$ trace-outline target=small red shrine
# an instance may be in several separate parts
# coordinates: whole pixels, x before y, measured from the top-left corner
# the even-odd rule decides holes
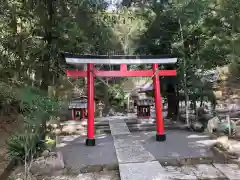
[[[88,113],[87,109],[88,111],[87,100],[88,100],[87,96],[82,96],[80,97],[76,97],[71,100],[69,104],[68,109],[71,110],[72,118],[72,120],[78,120],[76,119],[83,120],[88,117]],[[98,101],[95,97],[94,102],[94,111],[95,113],[96,102],[98,102]]]
[[[149,88],[153,89],[152,84],[148,84],[148,83],[146,84],[138,90],[138,98],[136,102],[137,110],[137,117],[139,118],[146,119],[151,118],[151,107],[154,106],[154,99],[152,97],[148,97],[146,94],[146,92],[147,92]]]
[[[137,100],[137,117],[140,118],[146,119],[151,118],[151,107],[154,106],[154,102],[152,98],[148,97],[145,97],[147,98]]]
[[[74,98],[69,104],[69,110],[71,110],[72,116],[72,120],[74,120],[79,119],[84,120],[86,116],[87,118],[87,97],[80,97],[78,98]]]

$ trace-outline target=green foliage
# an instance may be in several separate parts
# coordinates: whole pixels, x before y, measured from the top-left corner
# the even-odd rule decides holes
[[[109,87],[109,97],[111,102],[109,102],[113,105],[115,105],[119,107],[123,107],[124,106],[126,102],[125,101],[125,94],[121,86],[122,85],[116,84],[115,84]]]
[[[12,175],[11,177],[10,175],[9,180],[15,180],[15,179]]]
[[[25,159],[30,160],[32,156],[34,156],[39,150],[40,152],[43,147],[40,146],[43,145],[40,138],[37,134],[27,132],[29,133],[26,133],[14,135],[8,139],[8,155],[11,161],[12,160],[17,160],[21,162],[23,162]]]
[[[59,108],[59,103],[58,101],[50,98],[48,96],[37,89],[33,88],[21,88],[23,89],[19,89],[19,93],[18,93],[20,101],[20,107],[24,113],[25,111],[35,116],[39,116],[37,115],[43,116],[52,114],[58,112]]]
[[[7,84],[4,82],[0,82],[0,105],[10,104],[12,102],[16,99],[16,97],[15,93],[12,88],[12,87]]]
[[[232,57],[234,56],[232,56],[230,57],[232,61],[229,67],[231,74],[236,77],[240,77],[240,57],[236,56]]]
[[[25,88],[27,87],[19,89],[18,97],[20,102],[20,107],[23,113],[24,117],[24,128],[22,133],[15,134],[9,139],[8,144],[9,159],[16,159],[21,161],[25,160],[25,158],[29,159],[44,148],[44,141],[46,130],[47,132],[46,126],[46,122],[50,116],[54,115],[59,111],[61,107],[57,101],[48,97],[43,93],[37,89],[33,88]]]
[[[169,83],[177,85],[179,91],[185,90],[185,93],[198,97],[204,94],[211,97],[212,86],[202,82],[200,76],[196,75],[196,71],[200,69],[204,71],[231,62],[231,71],[239,77],[240,67],[239,53],[240,43],[240,0],[183,0],[161,1],[130,1],[136,3],[122,3],[127,7],[118,7],[117,11],[110,13],[106,11],[107,5],[105,0],[98,1],[90,0],[78,1],[72,0],[64,1],[60,0],[50,1],[32,1],[9,0],[0,4],[1,13],[0,20],[0,107],[13,102],[20,102],[20,108],[25,118],[25,135],[30,132],[40,137],[39,133],[44,133],[41,128],[50,115],[55,114],[59,109],[59,102],[50,98],[39,90],[39,88],[46,90],[49,85],[60,85],[64,75],[65,64],[60,61],[60,52],[65,51],[80,54],[111,54],[116,53],[152,55],[168,54],[179,58],[176,66],[178,73],[178,78],[167,77],[163,79],[161,86],[164,91]],[[109,94],[114,103],[123,106],[125,102],[124,93],[119,85],[115,85],[110,82]],[[132,69],[148,69],[148,65],[131,66]],[[102,84],[95,89],[97,95],[102,89]],[[28,88],[32,86],[37,88]]]

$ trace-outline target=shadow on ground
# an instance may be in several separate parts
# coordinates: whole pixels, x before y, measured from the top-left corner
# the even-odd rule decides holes
[[[182,159],[191,158],[201,158],[201,157],[205,158],[207,157],[212,158],[213,154],[210,148],[215,141],[216,140],[211,140],[210,137],[209,137],[205,135],[197,134],[190,132],[172,130],[166,131],[167,139],[165,142],[157,142],[155,139],[156,132],[142,132],[132,133],[133,139],[137,141],[141,141],[145,149],[149,151],[158,161],[162,162],[165,160],[178,159],[178,160]]]
[[[167,137],[167,141],[163,142],[157,142],[155,139],[155,132],[136,132],[132,133],[132,137],[134,141],[141,143],[145,149],[153,155],[160,163],[164,165],[164,163],[171,164],[175,161],[174,165],[178,164],[180,160],[185,159],[197,158],[199,159],[203,158],[214,159],[214,155],[210,149],[211,145],[215,142],[215,140],[211,140],[208,136],[190,132],[182,131],[170,130],[166,131]],[[110,170],[114,170],[118,168],[118,163],[115,150],[112,135],[106,134],[96,136],[96,147],[89,147],[85,146],[85,141],[86,137],[74,136],[70,136],[60,137],[60,143],[58,146],[58,150],[62,153],[65,164],[67,168],[76,173],[81,172],[85,172],[94,171],[92,172],[100,171],[104,168],[109,168]]]
[[[108,135],[100,135],[96,136],[96,146],[94,147],[89,147],[85,145],[86,136],[85,138],[85,136],[79,137],[81,136],[70,136],[60,137],[60,142],[61,142],[58,146],[58,150],[62,153],[64,161],[66,168],[70,169],[72,171],[77,173],[80,172],[85,172],[92,171],[94,172],[99,171],[103,168],[116,169],[116,167],[107,167],[110,166],[116,166],[117,164],[117,159],[112,136]],[[91,168],[95,168],[91,170],[90,171]]]

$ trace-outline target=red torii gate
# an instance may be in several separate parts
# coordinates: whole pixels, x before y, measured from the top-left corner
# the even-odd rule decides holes
[[[158,141],[166,141],[166,136],[164,132],[164,124],[162,114],[162,101],[160,91],[160,83],[159,76],[176,76],[176,70],[158,70],[158,64],[173,64],[177,62],[177,58],[169,58],[161,56],[113,56],[101,55],[97,56],[93,55],[74,55],[67,53],[63,53],[67,64],[78,65],[87,64],[87,71],[71,70],[66,70],[66,76],[75,78],[82,77],[87,77],[88,99],[88,116],[87,135],[86,146],[95,146],[94,129],[94,76],[101,77],[153,77],[154,93],[155,104],[156,118],[156,132],[157,130],[156,139]],[[98,70],[94,68],[94,64],[109,64],[120,65],[120,71],[104,71]],[[127,70],[127,64],[152,64],[152,70]]]

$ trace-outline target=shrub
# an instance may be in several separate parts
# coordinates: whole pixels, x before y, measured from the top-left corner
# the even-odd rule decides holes
[[[32,157],[36,155],[43,150],[44,146],[45,135],[47,130],[46,127],[46,122],[50,116],[54,115],[58,112],[61,107],[58,101],[50,98],[44,93],[32,88],[23,88],[19,90],[18,95],[17,95],[20,102],[20,108],[23,113],[24,117],[24,128],[22,133],[13,135],[8,141],[8,154],[10,159],[14,159],[22,161],[29,161]]]

